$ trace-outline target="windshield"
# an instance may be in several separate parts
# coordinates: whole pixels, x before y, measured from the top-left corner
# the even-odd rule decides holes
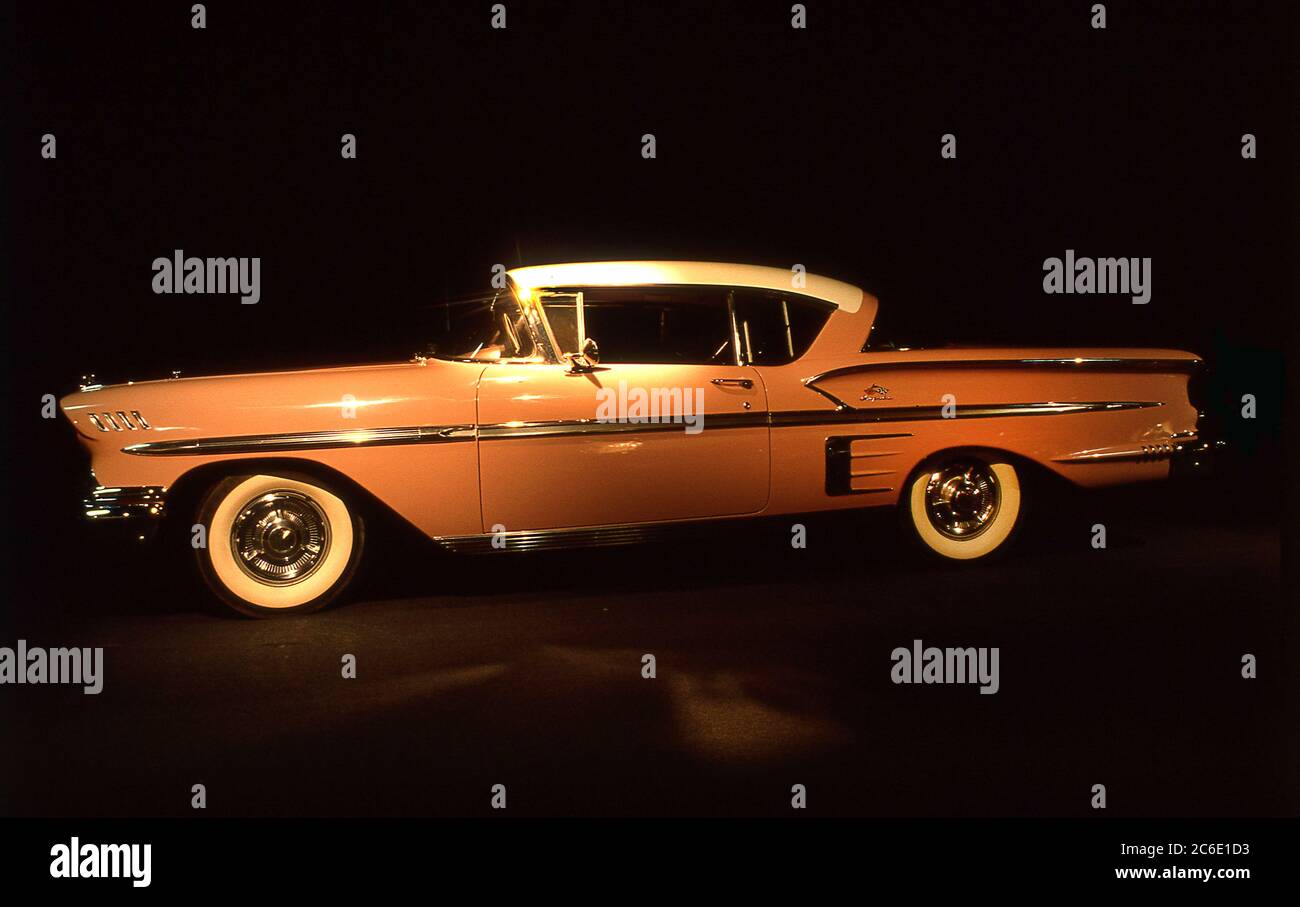
[[[437,358],[467,361],[492,361],[506,359],[541,359],[525,314],[510,289],[502,289],[491,295],[430,305],[424,312],[422,334],[426,339],[423,354]]]

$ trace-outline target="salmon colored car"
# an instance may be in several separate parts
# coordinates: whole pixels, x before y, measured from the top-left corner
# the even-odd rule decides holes
[[[1201,464],[1207,455],[1187,381],[1202,362],[1192,353],[1161,349],[876,349],[870,341],[879,301],[853,285],[797,271],[715,263],[645,261],[563,264],[510,270],[506,286],[486,297],[432,307],[422,352],[409,362],[87,386],[60,402],[90,454],[95,486],[85,506],[90,520],[153,524],[167,514],[193,533],[199,571],[217,598],[243,614],[262,616],[313,611],[338,598],[353,577],[364,547],[366,517],[389,509],[447,549],[488,551],[622,543],[682,522],[897,505],[914,540],[943,559],[974,560],[1001,550],[1018,524],[1025,471],[1045,470],[1087,487],[1166,478],[1176,466]]]

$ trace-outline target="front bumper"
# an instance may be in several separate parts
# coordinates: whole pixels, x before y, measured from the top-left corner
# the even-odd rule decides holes
[[[117,487],[94,484],[83,502],[83,515],[86,520],[94,523],[125,521],[142,524],[159,522],[165,513],[165,489],[160,486],[129,486]]]

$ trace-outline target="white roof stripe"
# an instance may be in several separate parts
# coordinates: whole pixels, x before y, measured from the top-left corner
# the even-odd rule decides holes
[[[567,263],[523,267],[510,270],[508,274],[520,289],[529,292],[550,287],[675,285],[712,285],[748,287],[791,292],[827,301],[848,313],[859,311],[864,291],[850,284],[809,273],[804,275],[804,287],[793,286],[794,273],[790,270],[763,266],[709,262],[675,261],[610,261],[605,262]]]

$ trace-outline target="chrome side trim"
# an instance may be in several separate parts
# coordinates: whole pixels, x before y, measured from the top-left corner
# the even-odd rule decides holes
[[[446,550],[460,554],[479,554],[557,550],[579,547],[611,547],[638,544],[687,536],[719,526],[752,526],[755,518],[762,518],[756,515],[707,517],[645,523],[630,523],[601,526],[528,530],[435,537],[434,542]]]
[[[817,385],[825,380],[855,374],[903,368],[922,369],[962,368],[967,369],[1016,369],[1071,368],[1112,371],[1193,371],[1204,364],[1202,359],[1129,359],[1117,357],[1078,357],[1064,358],[973,359],[892,361],[859,364],[832,369],[803,379],[803,384],[809,389],[828,399],[840,409],[852,409],[849,404],[837,396]]]
[[[469,441],[476,437],[473,425],[452,425],[309,432],[189,439],[136,444],[122,448],[124,453],[145,456],[171,456],[276,452],[310,449],[323,449]]]
[[[1072,464],[1079,463],[1095,463],[1125,461],[1137,461],[1167,459],[1173,454],[1173,448],[1169,445],[1143,445],[1139,448],[1103,450],[1081,453],[1059,458],[1054,458],[1053,462]]]
[[[503,551],[521,552],[526,551],[554,550],[577,547],[610,547],[643,543],[664,535],[678,527],[695,524],[696,520],[658,524],[627,524],[615,526],[516,531],[497,534],[483,534],[437,537],[434,542],[445,549],[456,553],[481,554]]]
[[[1148,401],[1086,402],[1055,402],[1050,401],[1000,404],[982,404],[956,405],[952,416],[945,416],[941,405],[900,406],[866,410],[856,409],[825,411],[800,411],[771,413],[772,427],[788,427],[827,424],[862,424],[896,422],[929,421],[943,419],[991,418],[1011,416],[1041,416],[1116,411],[1163,406],[1161,402]]]
[[[274,452],[471,441],[574,436],[609,433],[683,432],[685,427],[681,421],[651,422],[611,422],[592,419],[494,423],[476,427],[470,425],[426,426],[183,439],[136,444],[122,448],[124,453],[142,456],[191,456]],[[957,406],[952,416],[945,417],[939,405],[892,407],[868,410],[851,409],[744,413],[703,414],[704,428],[713,430],[762,427],[785,428],[823,425],[926,421],[948,418],[953,419],[1056,415],[1123,410],[1162,406],[1160,402],[1123,401],[1119,402],[1044,402]]]
[[[478,437],[484,441],[510,439],[616,433],[683,432],[687,426],[681,421],[604,421],[593,419],[495,423],[479,426]],[[740,413],[701,414],[703,429],[730,429],[768,426],[769,422],[768,413],[762,412]]]
[[[805,379],[804,383],[807,388],[822,396],[831,402],[836,406],[836,410],[842,412],[850,411],[854,408],[843,400],[827,391],[815,385],[814,381],[819,380],[824,376],[818,376],[814,378]]]
[[[1056,458],[1052,461],[1065,464],[1080,464],[1103,463],[1121,461],[1151,461],[1169,459],[1185,450],[1194,448],[1197,440],[1195,433],[1181,432],[1165,440],[1153,443],[1120,447],[1100,448],[1083,451]]]
[[[811,383],[830,376],[864,370],[910,368],[1085,368],[1091,370],[1191,371],[1204,365],[1203,359],[1150,359],[1115,357],[1063,357],[1057,358],[961,359],[914,360],[877,362],[836,368],[809,379],[804,383]]]
[[[957,406],[952,416],[944,417],[941,405],[886,407],[875,409],[849,409],[742,413],[702,414],[703,430],[731,429],[769,426],[776,428],[824,425],[922,421],[941,419],[986,418],[1028,415],[1059,415],[1103,411],[1112,411],[1160,406],[1160,402],[1123,401],[1119,402],[1043,402]],[[480,426],[479,438],[485,441],[492,440],[583,435],[609,433],[683,431],[682,422],[613,422],[591,419],[496,423]]]
[[[1125,371],[1131,370],[1152,371],[1191,371],[1204,366],[1204,360],[1199,358],[1187,359],[1148,359],[1117,357],[1078,357],[1074,358],[1028,358],[1015,361],[1016,366],[1031,368],[1057,367],[1066,368],[1085,368],[1089,370],[1102,370]]]

